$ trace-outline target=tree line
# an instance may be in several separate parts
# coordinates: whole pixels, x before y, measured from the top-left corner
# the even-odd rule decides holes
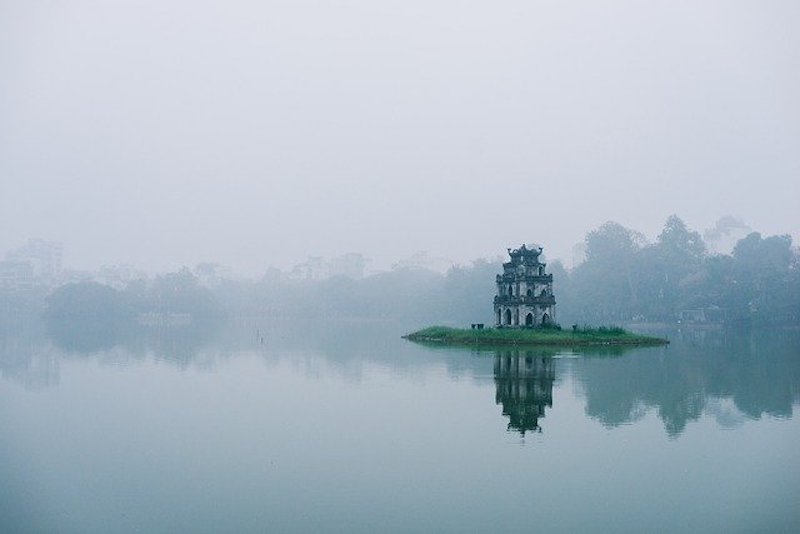
[[[663,322],[687,321],[775,323],[800,323],[800,259],[789,235],[764,236],[754,231],[737,242],[731,254],[710,254],[700,234],[688,228],[680,218],[672,215],[653,244],[646,243],[640,233],[613,222],[607,223],[586,235],[586,260],[571,271],[556,273],[556,278],[561,280],[560,304],[565,315],[577,321],[594,322],[658,321]]]
[[[641,233],[609,221],[585,236],[585,260],[570,270],[558,261],[550,262],[547,269],[554,275],[554,291],[558,305],[558,319],[561,324],[600,324],[642,322],[707,322],[800,324],[800,256],[789,235],[764,236],[754,231],[737,242],[730,254],[711,253],[699,232],[690,229],[679,217],[672,215],[654,242],[648,243]],[[399,268],[359,280],[337,277],[317,281],[288,279],[276,272],[255,281],[226,282],[213,290],[227,309],[242,313],[266,313],[301,318],[340,317],[392,319],[421,325],[434,323],[460,325],[478,322],[493,324],[492,300],[496,291],[495,275],[502,272],[502,258],[479,259],[466,266],[457,266],[442,274],[422,269]]]
[[[563,325],[690,321],[800,324],[800,256],[789,235],[763,236],[755,231],[738,241],[730,254],[711,254],[699,233],[690,229],[678,216],[670,216],[656,240],[649,244],[641,233],[611,221],[587,233],[585,240],[585,261],[568,270],[558,260],[550,263],[547,270],[553,273],[559,323]],[[401,267],[358,279],[336,276],[321,280],[299,279],[273,269],[258,279],[216,277],[209,283],[207,263],[201,273],[189,269],[134,281],[121,290],[93,282],[72,283],[52,291],[41,308],[49,321],[80,319],[127,320],[147,313],[188,314],[196,320],[218,320],[224,317],[272,317],[315,321],[337,318],[399,321],[410,326],[431,324],[462,325],[478,322],[493,323],[492,299],[495,293],[495,275],[502,271],[502,258],[478,259],[468,265],[454,267],[444,274],[418,268]],[[21,297],[5,298],[7,315],[12,315]],[[33,299],[42,299],[41,291],[31,293]]]

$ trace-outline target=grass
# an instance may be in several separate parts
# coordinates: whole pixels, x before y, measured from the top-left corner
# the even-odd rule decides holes
[[[441,326],[433,326],[402,336],[413,341],[433,342],[445,344],[468,345],[540,345],[563,346],[600,345],[662,345],[670,342],[665,339],[641,335],[630,332],[618,326],[582,327],[566,330],[553,328],[539,329],[519,329],[511,328],[474,330],[453,328]]]

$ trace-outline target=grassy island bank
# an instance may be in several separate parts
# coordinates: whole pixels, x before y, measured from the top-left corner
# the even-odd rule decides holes
[[[620,345],[638,346],[651,345],[662,345],[670,343],[666,339],[635,334],[620,327],[586,327],[567,330],[551,329],[518,329],[512,328],[462,329],[439,326],[433,326],[403,336],[403,338],[413,341],[458,345],[498,346],[496,345],[559,346]]]

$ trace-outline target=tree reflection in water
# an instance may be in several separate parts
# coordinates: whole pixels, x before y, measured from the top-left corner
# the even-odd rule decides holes
[[[706,415],[714,417],[720,425],[730,427],[763,417],[789,419],[800,402],[800,329],[722,329],[696,328],[664,333],[673,342],[667,347],[639,348],[606,347],[581,349],[574,359],[558,360],[558,350],[502,348],[471,358],[459,348],[419,346],[400,340],[397,326],[359,323],[312,327],[287,322],[270,326],[259,322],[201,323],[165,328],[121,325],[113,321],[52,321],[48,323],[0,324],[0,377],[34,389],[52,387],[59,384],[61,361],[90,357],[102,363],[118,365],[153,359],[180,368],[209,368],[238,354],[253,353],[290,358],[313,353],[325,358],[332,367],[357,376],[365,362],[379,362],[398,371],[398,377],[413,368],[423,369],[435,362],[444,362],[454,376],[469,374],[482,377],[493,372],[496,400],[513,433],[542,432],[541,421],[553,403],[555,378],[568,380],[575,386],[571,393],[557,388],[555,395],[575,395],[583,401],[585,415],[609,428],[630,424],[650,413],[656,413],[669,437],[678,438],[690,423]]]
[[[800,331],[793,329],[732,328],[728,329],[688,329],[668,334],[673,343],[667,347],[635,349],[624,357],[611,359],[586,357],[576,362],[572,373],[586,402],[586,414],[610,428],[636,421],[654,408],[669,437],[675,438],[681,435],[689,422],[699,420],[703,414],[720,411],[719,402],[731,402],[741,420],[758,419],[765,415],[777,418],[791,418],[794,406],[800,401]],[[735,423],[728,414],[718,423],[729,426]]]

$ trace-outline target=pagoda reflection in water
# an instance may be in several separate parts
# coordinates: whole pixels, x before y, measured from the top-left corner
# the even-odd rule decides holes
[[[509,417],[508,430],[518,431],[524,436],[526,431],[540,432],[539,419],[545,417],[545,406],[552,407],[552,394],[555,375],[555,361],[550,353],[539,351],[522,351],[515,349],[497,351],[495,356],[494,377],[496,388],[496,404],[502,404],[504,416]]]

